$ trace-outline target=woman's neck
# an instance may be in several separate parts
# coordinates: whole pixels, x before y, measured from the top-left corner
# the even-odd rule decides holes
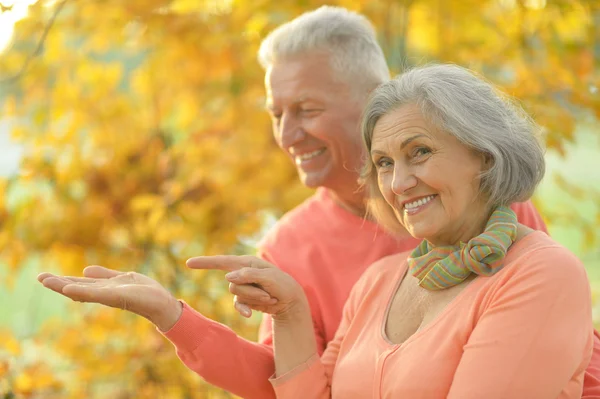
[[[483,233],[494,209],[485,208],[478,212],[473,212],[460,223],[455,223],[456,227],[445,234],[426,239],[433,247],[440,246],[459,246],[461,242],[465,243],[477,236]]]

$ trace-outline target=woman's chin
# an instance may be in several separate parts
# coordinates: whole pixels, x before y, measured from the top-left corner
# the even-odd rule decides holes
[[[421,226],[407,226],[407,230],[410,235],[414,238],[421,240],[428,240],[429,242],[429,238],[435,236],[435,232],[433,231],[429,228],[424,228]]]

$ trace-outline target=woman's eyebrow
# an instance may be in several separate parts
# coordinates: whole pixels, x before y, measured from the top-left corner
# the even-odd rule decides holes
[[[417,135],[410,137],[403,141],[401,145],[400,144],[400,149],[402,149],[416,139],[421,137],[425,137],[425,135],[421,134],[417,134]]]

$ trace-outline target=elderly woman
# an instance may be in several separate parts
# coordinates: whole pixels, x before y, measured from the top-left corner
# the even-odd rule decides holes
[[[370,267],[352,290],[337,335],[320,358],[317,353],[309,309],[302,289],[292,278],[270,264],[253,257],[207,257],[194,259],[194,266],[232,270],[226,277],[232,284],[238,310],[254,309],[273,314],[276,374],[271,381],[279,398],[298,398],[580,398],[584,373],[592,352],[592,328],[590,290],[584,267],[576,257],[545,234],[518,224],[510,203],[529,199],[544,173],[543,151],[536,137],[539,129],[520,109],[501,96],[492,86],[459,66],[441,65],[416,68],[377,88],[366,109],[362,129],[370,158],[363,175],[373,194],[371,209],[380,222],[393,230],[402,226],[422,242],[413,252],[387,257]]]

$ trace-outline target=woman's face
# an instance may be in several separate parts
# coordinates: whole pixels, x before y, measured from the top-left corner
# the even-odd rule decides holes
[[[396,109],[380,118],[375,127],[372,140],[371,158],[377,172],[379,188],[387,203],[392,207],[397,218],[413,237],[425,239],[436,245],[454,245],[461,241],[466,241],[482,232],[488,217],[485,198],[479,193],[480,181],[480,174],[486,166],[485,158],[466,147],[451,135],[433,126],[425,120],[418,106],[410,104]]]

